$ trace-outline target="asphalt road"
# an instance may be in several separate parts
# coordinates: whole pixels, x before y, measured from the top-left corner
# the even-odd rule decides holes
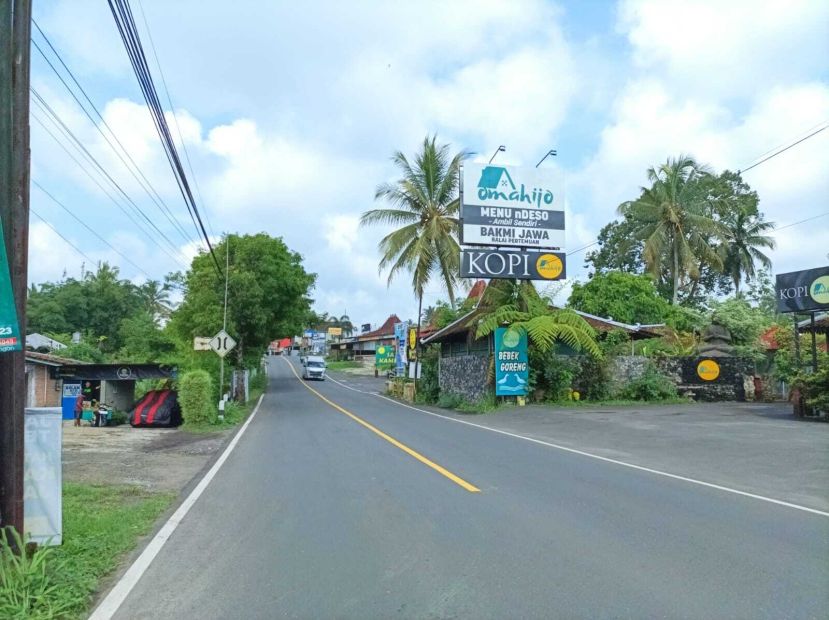
[[[430,416],[327,381],[310,384],[320,395],[310,392],[282,359],[271,361],[271,385],[258,414],[222,468],[164,546],[117,613],[118,618],[822,618],[829,614],[829,518],[625,467]]]

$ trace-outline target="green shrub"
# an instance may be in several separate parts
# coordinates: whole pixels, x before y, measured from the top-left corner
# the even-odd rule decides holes
[[[621,391],[621,396],[623,399],[647,401],[656,401],[677,398],[677,392],[676,387],[672,381],[666,376],[658,372],[653,364],[648,363],[643,373],[640,377],[629,382]]]
[[[438,401],[440,394],[438,371],[438,362],[440,353],[440,349],[439,345],[431,345],[423,349],[421,353],[421,377],[418,382],[418,389],[417,396],[418,402],[430,403],[434,403]]]
[[[457,408],[465,402],[465,400],[461,395],[450,392],[441,392],[437,405],[442,408],[454,409]]]
[[[577,359],[554,355],[548,357],[545,364],[542,368],[541,373],[543,380],[542,384],[546,391],[545,398],[548,400],[557,401],[566,399],[573,387],[574,380],[579,370],[579,364]]]
[[[829,364],[824,357],[821,361],[817,372],[803,373],[796,375],[793,381],[793,387],[799,390],[807,406],[817,411],[829,412]]]
[[[465,413],[486,413],[493,410],[497,407],[497,401],[494,393],[487,393],[484,397],[476,401],[468,401],[462,398],[462,402],[455,407],[456,410]]]
[[[179,382],[178,399],[186,425],[210,424],[216,422],[217,410],[214,402],[213,387],[210,375],[205,370],[195,370],[184,374]]]
[[[67,597],[58,596],[57,588],[50,573],[57,567],[50,566],[51,571],[47,571],[47,564],[52,562],[53,548],[42,546],[32,550],[27,549],[22,537],[16,531],[3,529],[0,533],[0,617],[12,619],[49,619],[59,617],[69,611],[77,602]],[[24,550],[20,553],[15,553],[14,549]]]
[[[259,370],[251,377],[250,382],[250,389],[255,390],[264,390],[267,385],[267,372],[264,370]]]
[[[112,410],[110,418],[110,425],[119,425],[124,424],[128,422],[128,416],[125,412],[118,410]]]
[[[579,392],[581,400],[599,401],[608,399],[611,394],[610,370],[607,357],[600,359],[589,357],[581,357],[579,361],[578,372],[573,383],[573,389]]]

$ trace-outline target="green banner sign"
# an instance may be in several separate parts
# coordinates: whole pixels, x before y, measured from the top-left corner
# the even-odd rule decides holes
[[[527,333],[522,330],[501,327],[496,329],[495,336],[495,368],[496,396],[527,396],[528,371]]]
[[[0,353],[21,350],[22,346],[13,291],[11,283],[10,272],[4,239],[2,224],[0,221]]]
[[[375,352],[375,367],[382,370],[391,368],[395,366],[395,350],[393,346],[387,345],[379,345]]]

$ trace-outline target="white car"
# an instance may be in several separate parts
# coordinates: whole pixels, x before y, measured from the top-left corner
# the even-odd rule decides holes
[[[312,379],[325,380],[325,376],[326,366],[324,358],[320,356],[308,356],[305,361],[302,378],[307,380]]]

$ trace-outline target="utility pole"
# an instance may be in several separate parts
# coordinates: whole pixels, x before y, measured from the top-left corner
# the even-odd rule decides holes
[[[223,326],[223,331],[226,332],[228,291],[229,269],[229,240],[230,236],[229,234],[225,236],[226,254],[225,284],[224,297]],[[224,356],[221,356],[220,361],[220,396],[221,400],[224,400]],[[223,414],[224,408],[221,409],[220,417],[223,418]]]
[[[26,320],[30,155],[29,140],[29,91],[30,55],[31,0],[0,0],[0,208],[8,266],[21,339],[25,338]],[[21,350],[0,354],[0,526],[15,528],[23,534],[23,473],[25,382],[25,352]]]

